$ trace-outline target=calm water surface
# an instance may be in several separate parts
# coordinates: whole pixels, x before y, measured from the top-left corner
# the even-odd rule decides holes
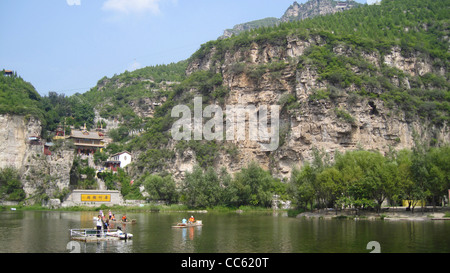
[[[377,220],[349,220],[303,219],[289,218],[280,214],[245,213],[241,214],[225,214],[217,213],[195,214],[196,219],[202,220],[205,226],[185,229],[175,229],[170,227],[185,217],[189,217],[188,213],[127,213],[128,219],[136,219],[138,223],[126,226],[126,232],[134,234],[133,240],[113,242],[80,243],[80,252],[85,253],[370,253],[366,248],[369,242],[376,241],[380,243],[382,253],[450,253],[450,221],[400,221],[392,222]],[[91,212],[25,211],[1,211],[0,216],[0,252],[13,253],[68,253],[69,229],[86,228],[94,228],[94,223],[92,219],[97,213]]]

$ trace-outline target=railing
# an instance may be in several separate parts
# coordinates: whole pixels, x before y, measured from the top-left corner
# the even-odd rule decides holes
[[[73,237],[95,237],[99,236],[102,237],[106,237],[107,235],[107,233],[116,233],[117,231],[117,229],[104,230],[104,229],[99,230],[95,229],[70,229],[70,236]]]

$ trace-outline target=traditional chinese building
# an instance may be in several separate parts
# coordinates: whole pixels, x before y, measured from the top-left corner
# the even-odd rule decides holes
[[[42,145],[41,140],[42,139],[38,136],[30,136],[28,139],[28,143],[31,145]]]
[[[117,172],[118,168],[120,168],[120,161],[114,161],[110,160],[105,163],[106,164],[106,168],[114,172]]]
[[[120,167],[123,168],[127,166],[127,165],[131,163],[132,159],[132,157],[131,153],[127,151],[123,151],[123,152],[118,153],[111,156],[111,158],[113,161],[120,162]]]
[[[132,157],[131,153],[130,153],[126,151],[112,155],[108,161],[106,163],[106,167],[114,172],[115,172],[119,169],[117,168],[123,168],[127,166],[127,165],[131,163]]]
[[[4,70],[4,75],[7,76],[12,76],[13,75],[13,71],[11,70]]]
[[[342,1],[339,1],[336,6],[337,9],[342,10],[346,9],[348,7],[348,3],[345,1],[346,2]]]
[[[48,142],[44,144],[44,154],[48,156],[50,156],[52,153],[50,149],[53,145],[54,147],[54,144],[50,142]]]
[[[59,125],[57,129],[56,129],[54,140],[65,139],[65,132],[63,127],[60,126]]]
[[[71,134],[69,138],[73,140],[76,150],[78,154],[84,154],[89,155],[95,153],[99,149],[105,148],[104,137],[101,133],[97,132],[92,132],[85,130],[72,130]]]

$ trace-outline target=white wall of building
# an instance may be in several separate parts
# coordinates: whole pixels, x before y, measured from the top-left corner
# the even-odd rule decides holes
[[[132,159],[131,158],[131,154],[127,153],[129,152],[126,152],[116,155],[113,157],[112,158],[113,161],[119,161],[121,162],[120,167],[123,168],[130,164]]]

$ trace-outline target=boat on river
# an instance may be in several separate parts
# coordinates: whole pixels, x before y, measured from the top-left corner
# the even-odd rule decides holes
[[[133,238],[133,234],[129,233],[125,233],[119,228],[115,231],[111,231],[110,229],[110,232],[106,232],[106,236],[116,237],[122,240],[132,239]]]
[[[193,223],[179,223],[175,226],[172,226],[172,228],[181,228],[196,227],[203,226],[202,221],[200,220],[198,220]]]
[[[71,240],[78,241],[88,242],[109,241],[127,240],[133,238],[133,234],[129,233],[125,233],[119,228],[107,231],[102,230],[98,232],[97,229],[70,229],[70,236]]]

